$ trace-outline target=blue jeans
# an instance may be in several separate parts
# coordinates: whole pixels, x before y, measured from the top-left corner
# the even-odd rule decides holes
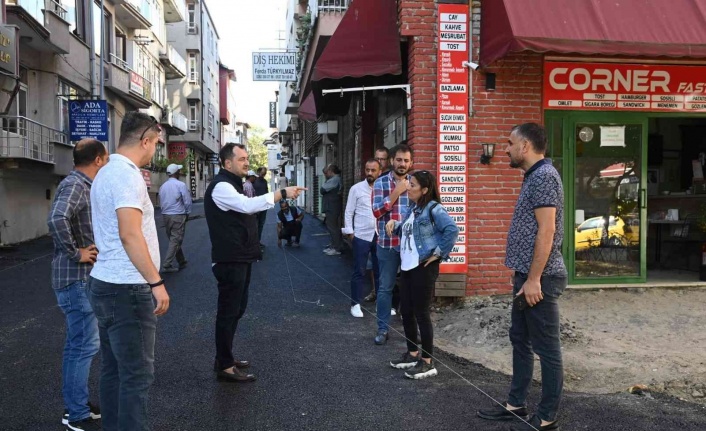
[[[380,283],[380,276],[377,255],[377,235],[373,238],[372,242],[366,241],[354,236],[353,240],[354,268],[351,280],[351,305],[355,305],[360,304],[363,291],[365,276],[367,269],[367,260],[369,255],[371,255],[375,284],[372,289],[378,290]]]
[[[567,285],[567,277],[542,277],[540,281],[544,299],[533,307],[528,307],[521,311],[512,308],[511,317],[510,339],[513,347],[513,374],[508,403],[516,407],[525,406],[527,396],[533,375],[534,357],[533,351],[540,357],[542,381],[542,395],[537,411],[539,418],[546,421],[556,421],[563,385],[563,370],[560,340],[560,328],[558,299]],[[514,278],[513,293],[517,294],[527,279],[526,275],[516,273]]]
[[[379,265],[379,287],[377,297],[377,307],[376,307],[378,322],[378,331],[388,331],[388,323],[391,315],[392,299],[392,294],[395,284],[400,263],[400,256],[399,252],[391,248],[383,248],[377,244],[377,257]]]
[[[146,284],[135,285],[106,283],[91,277],[88,284],[89,297],[98,321],[102,358],[102,367],[100,379],[100,393],[102,420],[102,430],[107,431],[149,431],[147,408],[148,392],[154,378],[154,349],[157,318],[154,313],[155,306],[150,287]]]
[[[88,381],[92,359],[99,350],[99,338],[97,321],[86,293],[86,281],[80,280],[54,291],[58,304],[65,316],[66,326],[66,338],[63,355],[62,376],[62,392],[65,406],[69,413],[69,421],[74,422],[89,417],[88,394]]]

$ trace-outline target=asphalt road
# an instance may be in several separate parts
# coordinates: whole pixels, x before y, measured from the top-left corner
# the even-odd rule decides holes
[[[258,382],[240,385],[217,382],[212,369],[214,351],[213,334],[217,292],[209,264],[210,246],[205,219],[197,218],[188,223],[184,249],[190,265],[183,271],[166,275],[167,287],[172,299],[170,312],[159,320],[156,351],[156,379],[149,398],[153,430],[166,430],[490,430],[507,429],[507,424],[488,423],[475,417],[476,410],[493,402],[477,388],[502,401],[505,397],[510,377],[438,352],[439,377],[413,382],[388,366],[387,361],[403,353],[405,346],[401,336],[393,333],[387,346],[374,346],[375,320],[367,313],[364,319],[353,319],[349,313],[350,254],[331,258],[320,253],[327,243],[322,223],[307,216],[301,248],[281,250],[275,246],[275,213],[269,212],[264,240],[267,245],[264,261],[254,265],[249,308],[240,326],[236,342],[236,357],[252,361]],[[59,421],[63,407],[60,388],[61,359],[64,331],[63,318],[50,287],[48,241],[40,241],[0,254],[0,430],[62,430]],[[668,397],[648,398],[624,393],[606,396],[566,393],[562,404],[561,421],[563,430],[706,430],[706,418],[704,408]],[[92,396],[97,402],[97,379],[100,360],[95,359],[91,379]],[[536,384],[531,391],[530,405],[536,404],[539,388]],[[396,330],[402,331],[399,318],[393,318]]]

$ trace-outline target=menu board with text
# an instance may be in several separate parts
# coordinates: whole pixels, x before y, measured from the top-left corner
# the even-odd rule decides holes
[[[468,269],[466,247],[467,205],[467,125],[469,72],[463,65],[469,58],[469,5],[451,4],[439,4],[438,47],[438,83],[437,98],[438,126],[437,137],[438,144],[437,155],[439,189],[442,203],[451,216],[456,222],[460,230],[458,239],[450,255],[450,261],[441,265],[441,273],[466,273]]]

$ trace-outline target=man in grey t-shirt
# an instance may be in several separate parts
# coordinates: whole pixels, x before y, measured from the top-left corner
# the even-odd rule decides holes
[[[509,427],[515,431],[535,430],[542,431],[558,429],[557,415],[563,387],[563,370],[561,349],[558,299],[567,285],[567,273],[561,253],[563,234],[564,197],[561,177],[548,159],[544,157],[547,146],[546,134],[543,127],[534,123],[525,123],[512,129],[507,147],[511,167],[524,170],[524,178],[508,233],[505,265],[514,271],[513,293],[515,297],[511,314],[510,338],[513,348],[513,376],[506,405],[478,411],[478,416],[488,420],[509,420],[520,417],[529,422]],[[526,399],[532,379],[535,353],[539,356],[542,372],[542,396],[535,414],[529,419],[526,403]]]
[[[92,221],[96,246],[99,253],[89,280],[89,299],[98,321],[102,355],[102,368],[100,382],[100,393],[102,412],[102,423],[105,429],[118,430],[146,431],[150,429],[147,416],[147,394],[154,377],[154,351],[157,317],[165,314],[169,307],[169,297],[158,271],[160,258],[154,212],[140,168],[150,162],[161,133],[161,127],[153,118],[138,112],[128,112],[123,119],[118,151],[110,156],[110,161],[96,176],[91,191]]]

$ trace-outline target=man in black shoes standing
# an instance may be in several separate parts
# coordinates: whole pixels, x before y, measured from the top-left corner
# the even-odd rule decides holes
[[[561,350],[558,299],[567,285],[567,273],[562,256],[564,198],[561,178],[549,159],[544,159],[547,143],[544,127],[534,123],[526,123],[513,128],[506,151],[510,159],[510,166],[524,170],[524,178],[508,234],[505,265],[515,271],[513,287],[514,300],[511,315],[510,339],[513,347],[513,377],[506,405],[479,411],[477,416],[490,420],[511,420],[519,417],[527,421],[528,416],[526,399],[533,376],[534,352],[540,357],[542,381],[542,396],[536,412],[528,421],[511,427],[511,431],[546,431],[559,429],[557,416],[563,385],[563,370]]]
[[[255,380],[255,376],[240,370],[250,366],[249,361],[235,360],[233,354],[233,341],[239,320],[244,314],[247,305],[252,263],[263,258],[259,242],[257,213],[268,210],[274,206],[275,201],[289,198],[296,199],[305,188],[299,187],[291,187],[252,198],[245,196],[243,188],[243,179],[248,173],[248,154],[244,145],[228,143],[220,150],[219,155],[222,168],[210,184],[205,194],[204,207],[212,248],[212,270],[218,282],[218,302],[215,331],[216,353],[214,368],[219,380],[229,382],[247,382]]]

